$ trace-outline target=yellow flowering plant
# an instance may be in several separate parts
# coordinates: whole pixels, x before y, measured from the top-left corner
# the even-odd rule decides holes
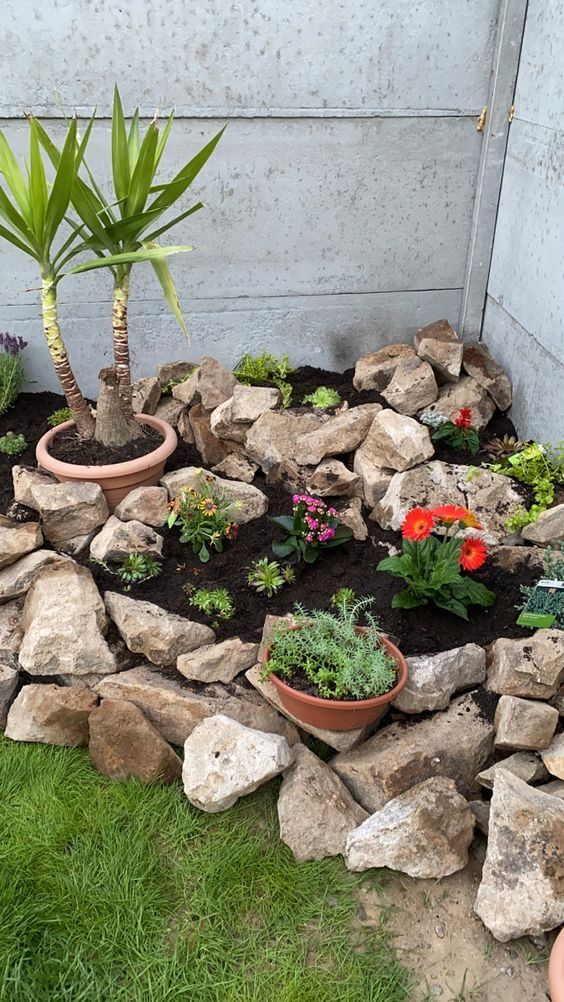
[[[191,544],[193,551],[203,563],[208,562],[212,551],[222,552],[224,540],[233,540],[237,538],[238,525],[233,519],[233,510],[241,504],[227,497],[223,491],[216,486],[215,480],[202,474],[200,480],[195,488],[187,486],[169,503],[168,527],[172,528],[178,521],[181,529],[179,541]]]

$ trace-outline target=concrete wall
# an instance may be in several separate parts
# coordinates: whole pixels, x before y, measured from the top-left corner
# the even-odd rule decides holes
[[[512,375],[514,387],[512,416],[520,435],[553,442],[564,440],[564,28],[564,2],[560,0],[529,0],[515,99],[515,115],[510,130],[484,320],[483,338]]]
[[[146,115],[176,105],[177,118],[164,168],[172,172],[227,120],[228,130],[185,205],[201,197],[209,207],[179,228],[171,242],[193,242],[197,250],[171,263],[192,336],[190,348],[164,304],[149,265],[137,268],[132,283],[131,330],[136,374],[151,372],[158,359],[209,352],[232,363],[246,350],[288,351],[295,361],[344,368],[364,352],[391,341],[410,338],[416,328],[443,315],[458,323],[466,271],[482,139],[474,124],[489,95],[500,0],[287,0],[202,0],[198,5],[169,0],[132,0],[120,6],[112,0],[4,0],[2,11],[0,82],[0,125],[23,153],[26,129],[20,109],[31,108],[60,136],[62,109],[85,114],[96,104],[100,118],[89,155],[97,175],[109,176],[109,114],[113,80],[118,79],[127,111],[139,103]],[[100,273],[65,280],[60,287],[61,314],[74,365],[88,393],[95,393],[97,371],[109,356],[110,277]],[[29,373],[35,388],[54,387],[38,320],[37,280],[30,264],[3,245],[0,249],[0,325],[29,339]]]

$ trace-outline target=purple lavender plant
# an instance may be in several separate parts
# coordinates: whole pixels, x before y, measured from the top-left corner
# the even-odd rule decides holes
[[[0,415],[4,414],[15,402],[19,394],[24,378],[24,373],[22,353],[28,343],[20,336],[12,335],[6,332],[0,332]]]

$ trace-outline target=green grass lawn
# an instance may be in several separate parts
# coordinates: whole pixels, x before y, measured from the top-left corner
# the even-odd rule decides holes
[[[356,882],[338,858],[299,865],[278,838],[275,783],[220,815],[200,813],[188,804],[180,787],[145,787],[135,781],[114,783],[94,772],[84,751],[15,743],[0,736],[0,998],[6,1002],[165,1002],[402,1002],[408,998],[407,980],[384,929],[366,934],[354,923]]]

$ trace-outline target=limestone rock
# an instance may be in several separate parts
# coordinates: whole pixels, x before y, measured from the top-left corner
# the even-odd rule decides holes
[[[241,454],[233,452],[228,455],[218,464],[212,466],[211,471],[221,477],[226,477],[233,480],[237,480],[246,483],[251,483],[258,469],[258,464],[250,462],[246,457]]]
[[[97,695],[84,686],[69,687],[46,684],[32,684],[24,686],[12,704],[8,713],[5,735],[13,740],[69,746],[83,746],[88,744],[88,717],[97,704]]]
[[[377,811],[387,802],[427,779],[436,776],[445,776],[454,780],[463,795],[471,794],[474,786],[474,778],[487,761],[493,749],[494,728],[483,716],[472,695],[468,694],[453,700],[448,708],[410,726],[395,722],[383,728],[356,749],[338,755],[331,760],[330,765],[346,784],[357,801],[370,812]]]
[[[540,629],[529,638],[513,640],[506,638],[500,638],[491,644],[488,651],[488,667],[486,688],[491,691],[503,695],[534,698],[547,700],[556,695],[564,678],[564,632],[556,629]]]
[[[161,394],[161,386],[158,377],[145,377],[140,379],[132,385],[132,405],[133,413],[140,414],[154,415],[160,400]]]
[[[277,807],[281,840],[290,848],[297,861],[317,860],[344,853],[346,840],[349,833],[367,818],[367,814],[361,806],[355,802],[347,789],[328,765],[302,744],[297,744],[294,749],[294,761],[291,767],[285,772],[279,795]]]
[[[228,809],[241,797],[250,793],[289,766],[292,760],[292,751],[283,737],[258,731],[244,726],[223,714],[218,714],[200,723],[185,742],[182,775],[185,793],[191,804],[206,812],[215,813]]]
[[[508,574],[535,572],[538,577],[542,576],[544,556],[545,556],[543,549],[539,547],[518,545],[504,545],[495,548],[491,554],[491,560]]]
[[[462,376],[456,384],[446,384],[440,388],[438,399],[420,410],[420,414],[424,411],[436,412],[443,415],[450,420],[454,421],[462,407],[469,407],[472,412],[472,426],[479,430],[483,429],[488,423],[495,411],[495,404],[487,392],[476,380],[469,376]]]
[[[271,474],[272,480],[276,479],[279,470],[283,463],[292,462],[296,471],[295,453],[301,438],[310,432],[318,430],[328,420],[327,416],[310,411],[296,413],[290,410],[282,411],[267,411],[253,424],[246,436],[245,449],[249,459],[259,464],[265,473]]]
[[[554,928],[564,922],[564,803],[558,799],[529,786],[508,772],[500,769],[496,776],[491,806],[486,860],[475,904],[475,912],[497,939],[503,942],[526,935],[535,936]]]
[[[142,486],[131,490],[117,506],[113,514],[122,521],[136,520],[146,525],[156,528],[160,528],[166,524],[168,513],[168,494],[165,488],[157,486]]]
[[[4,728],[6,724],[7,716],[18,682],[18,672],[16,667],[11,664],[5,663],[8,659],[4,656],[0,655],[0,728]]]
[[[23,557],[19,560],[0,571],[0,604],[25,595],[30,587],[34,577],[39,570],[48,565],[66,562],[69,558],[49,550],[40,549]]]
[[[12,652],[17,653],[20,647],[23,634],[23,629],[21,623],[24,602],[23,598],[12,601],[0,606],[0,652]]]
[[[195,467],[188,467],[167,474],[161,479],[161,483],[167,490],[171,497],[177,496],[181,491],[183,487],[199,488],[203,477],[209,478],[213,481],[215,488],[220,490],[229,498],[234,499],[229,512],[229,517],[238,524],[244,524],[265,514],[268,509],[268,499],[266,495],[253,485],[239,481],[222,479],[206,469]]]
[[[0,568],[7,567],[42,546],[43,536],[39,522],[11,523],[7,519],[5,524],[0,523]]]
[[[368,466],[397,471],[403,471],[424,462],[435,453],[428,428],[409,417],[396,413],[388,408],[379,412],[374,419],[365,440],[355,456],[355,466],[358,472],[360,466]]]
[[[560,780],[553,780],[536,788],[539,790],[537,791],[557,797],[562,800],[564,800],[564,781]]]
[[[558,710],[548,704],[507,695],[503,695],[498,702],[495,717],[495,728],[496,732],[495,745],[497,749],[526,750],[547,749],[552,741],[558,722]]]
[[[475,644],[467,644],[461,647],[431,655],[408,657],[409,677],[406,686],[393,702],[393,706],[403,712],[412,714],[443,709],[447,706],[453,694],[470,688],[484,681],[486,669],[486,657],[484,649]]]
[[[177,400],[171,396],[167,396],[161,398],[155,412],[155,417],[165,421],[174,428],[177,427],[180,417],[185,410],[185,406],[181,401]]]
[[[321,462],[307,479],[306,486],[306,491],[317,497],[343,496],[348,497],[355,496],[360,493],[361,479],[359,475],[349,470],[341,461],[334,459],[328,459]]]
[[[22,465],[15,465],[12,469],[13,492],[15,501],[26,506],[33,508],[35,507],[32,490],[36,485],[43,485],[56,484],[58,481],[53,476],[34,467],[30,467]]]
[[[163,537],[152,528],[134,519],[124,523],[116,515],[111,515],[100,532],[93,539],[90,546],[90,553],[92,558],[101,562],[117,562],[122,560],[131,553],[135,552],[157,558],[162,557]]]
[[[292,458],[300,465],[318,465],[325,457],[348,453],[356,449],[364,440],[378,411],[381,411],[381,405],[374,403],[357,406],[329,418],[319,429],[307,432],[299,438]]]
[[[235,440],[228,440],[220,438],[214,433],[211,427],[211,416],[212,412],[205,409],[202,404],[196,404],[189,409],[188,416],[195,444],[202,458],[203,463],[207,465],[214,465],[222,461],[229,453],[240,449],[240,443]]]
[[[339,511],[339,518],[341,523],[351,529],[354,539],[364,542],[368,537],[368,528],[362,515],[362,503],[360,498],[351,498],[345,507]]]
[[[545,750],[541,751],[541,756],[545,765],[549,772],[560,780],[564,780],[564,733],[560,733],[552,740],[550,744]]]
[[[468,467],[436,461],[432,461],[405,472],[395,474],[384,497],[379,501],[370,515],[382,528],[399,530],[407,512],[414,507],[415,499],[425,500],[425,506],[432,507],[448,504],[455,504],[468,507],[477,515],[482,526],[480,531],[473,529],[463,530],[463,535],[480,535],[486,544],[499,544],[509,537],[504,523],[510,514],[523,500],[512,486],[509,478],[483,469],[477,476],[468,479]]]
[[[405,359],[397,366],[389,383],[382,391],[382,395],[389,405],[403,415],[415,415],[420,409],[425,409],[437,399],[439,391],[433,370],[429,363],[420,359],[417,354]]]
[[[246,434],[253,423],[264,413],[277,407],[281,400],[281,392],[276,388],[248,386],[237,383],[233,390],[233,395],[213,411],[211,415],[211,428],[216,436],[243,442]]]
[[[105,698],[124,699],[135,703],[167,741],[174,745],[181,745],[199,722],[218,713],[224,713],[244,724],[269,733],[277,733],[283,735],[290,745],[299,742],[299,736],[295,727],[274,710],[257,694],[232,684],[228,687],[209,685],[204,691],[200,686],[192,689],[188,682],[183,685],[164,677],[146,664],[103,679],[96,687],[99,694]]]
[[[472,840],[475,820],[466,800],[458,793],[454,781],[437,775],[417,785],[390,801],[381,809],[373,814],[349,835],[346,843],[345,860],[348,869],[358,871],[383,866],[406,873],[413,877],[438,879],[462,869],[468,863],[468,848]]]
[[[124,700],[105,699],[89,716],[89,753],[92,764],[99,772],[117,781],[134,777],[145,783],[156,781],[169,783],[181,777],[182,762],[171,747],[145,717],[140,709],[132,703]]]
[[[495,404],[502,411],[507,410],[511,404],[512,398],[511,381],[500,364],[494,360],[484,342],[464,342],[463,368],[474,380],[488,392]]]
[[[176,360],[169,362],[160,364],[157,368],[157,377],[162,386],[168,385],[184,379],[192,373],[196,367],[194,363],[184,360]]]
[[[204,646],[193,652],[180,655],[177,660],[176,665],[177,670],[186,678],[206,683],[213,682],[229,682],[242,672],[256,663],[258,655],[258,644],[242,642],[240,638],[235,637],[218,644],[211,644]]]
[[[179,381],[173,384],[170,391],[174,399],[183,403],[186,407],[190,407],[200,401],[200,395],[198,391],[199,374],[197,365]]]
[[[177,432],[185,443],[193,446],[195,443],[194,435],[190,421],[189,409],[185,408],[179,416],[177,424]]]
[[[476,827],[487,839],[489,832],[490,803],[480,800],[469,801],[468,805],[474,816],[476,823]]]
[[[458,337],[455,331],[446,319],[442,319],[417,330],[414,339],[415,350],[418,350],[421,342],[427,339],[449,343],[454,342],[458,342]]]
[[[434,338],[421,338],[417,351],[419,357],[431,365],[436,375],[438,382],[456,382],[459,378],[462,364],[463,352],[463,342],[439,340]]]
[[[58,552],[63,553],[74,558],[86,553],[89,549],[91,543],[97,533],[97,529],[87,534],[80,534],[60,542],[55,545]]]
[[[521,534],[524,539],[540,546],[546,546],[564,540],[564,504],[560,504],[548,509],[540,515],[536,521],[524,527]]]
[[[22,617],[23,638],[19,654],[20,663],[29,674],[41,676],[77,676],[102,675],[116,671],[115,659],[103,637],[108,625],[103,602],[89,570],[71,561],[45,566],[36,575],[27,594]]]
[[[211,411],[232,396],[237,383],[235,376],[224,366],[220,362],[209,356],[202,356],[199,362],[198,375],[198,392],[201,404],[207,410]]]
[[[178,657],[214,641],[214,632],[206,626],[169,612],[152,603],[108,591],[104,597],[106,608],[130,651],[142,654],[154,664],[162,666],[174,666]]]
[[[413,358],[415,353],[411,346],[402,344],[392,344],[360,358],[356,364],[353,380],[354,387],[358,390],[373,390],[382,391],[389,383],[398,365],[405,359]]]
[[[499,769],[507,770],[524,782],[533,784],[545,781],[549,778],[548,773],[539,755],[531,752],[517,752],[501,760],[478,774],[477,778],[480,785],[487,789],[493,789],[495,777]]]
[[[101,488],[98,484],[87,482],[80,483],[67,482],[46,485],[38,484],[31,488],[34,508],[38,510],[42,519],[44,536],[54,545],[61,543],[74,537],[88,535],[103,526],[109,515],[107,503]]]

